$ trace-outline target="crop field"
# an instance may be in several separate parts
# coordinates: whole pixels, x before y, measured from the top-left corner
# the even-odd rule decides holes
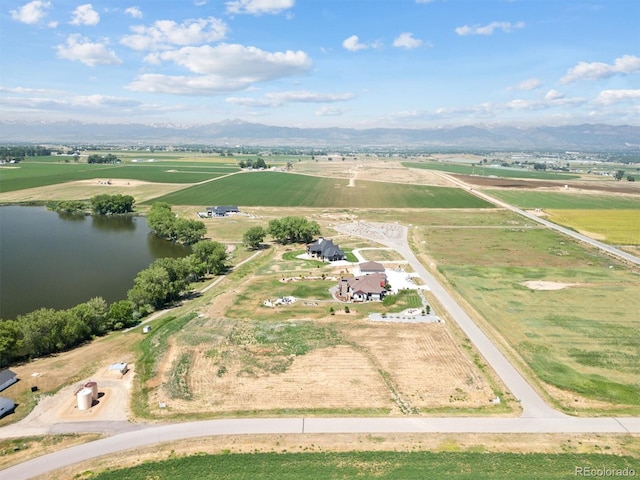
[[[194,205],[231,204],[245,206],[275,206],[292,207],[297,206],[323,208],[335,207],[350,208],[491,208],[492,205],[458,188],[397,184],[387,184],[380,182],[356,181],[354,187],[348,187],[348,180],[325,178],[274,172],[254,172],[236,175],[207,184],[193,186],[157,199],[175,205]]]
[[[640,371],[640,326],[637,321],[637,298],[640,293],[640,278],[637,273],[594,250],[553,232],[536,227],[526,227],[521,219],[521,225],[497,228],[435,228],[421,227],[413,232],[414,245],[437,264],[438,269],[450,283],[510,345],[513,353],[521,358],[546,385],[544,389],[568,412],[587,412],[595,408],[617,412],[640,412],[640,387],[637,382]]]
[[[634,210],[546,210],[549,220],[568,227],[591,237],[611,244],[624,245],[640,245],[640,209]]]
[[[427,169],[459,174],[470,175],[494,176],[505,178],[522,178],[535,179],[558,180],[566,180],[579,178],[578,175],[559,173],[540,171],[534,171],[511,168],[484,166],[473,166],[461,164],[449,163],[433,163],[411,162],[402,162],[402,165],[407,168]]]
[[[123,179],[138,180],[150,182],[187,184],[207,180],[238,171],[238,167],[212,164],[195,165],[191,164],[171,164],[151,163],[110,165],[96,164],[37,163],[24,162],[13,168],[0,167],[0,192],[5,192],[57,184],[79,180],[100,179]]]
[[[495,190],[486,190],[486,193],[519,208],[532,209],[536,208],[565,210],[572,209],[584,210],[589,209],[600,210],[629,209],[640,209],[640,195],[635,196],[627,195],[605,195],[593,193],[584,194],[557,192],[534,192],[518,190]]]
[[[422,451],[410,452],[370,451],[366,452],[335,452],[218,454],[171,458],[157,463],[147,463],[124,469],[116,469],[92,475],[91,479],[108,480],[126,478],[132,480],[158,479],[189,480],[194,478],[239,480],[249,478],[257,480],[278,478],[283,480],[350,479],[421,479],[425,478],[471,480],[528,480],[532,478],[540,480],[564,479],[576,476],[576,467],[589,467],[595,472],[604,466],[613,471],[639,471],[638,458],[600,454],[518,454],[514,453],[434,452]]]

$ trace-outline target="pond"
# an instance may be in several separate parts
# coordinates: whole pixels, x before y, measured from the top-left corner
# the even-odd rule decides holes
[[[48,210],[44,207],[4,206],[0,208],[0,319],[13,319],[17,316],[43,307],[60,309],[68,308],[100,295],[109,303],[126,298],[126,293],[133,285],[133,280],[138,272],[160,257],[181,257],[189,254],[191,249],[158,238],[150,230],[144,217],[65,216]]]

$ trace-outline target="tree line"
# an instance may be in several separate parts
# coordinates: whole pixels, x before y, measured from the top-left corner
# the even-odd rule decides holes
[[[95,154],[89,155],[87,160],[89,164],[114,164],[121,163],[121,160],[115,155],[110,153],[105,155],[99,154]]]
[[[209,274],[216,275],[226,272],[228,255],[225,246],[217,242],[206,240],[194,245],[189,256],[181,258],[159,258],[147,268],[139,272],[135,278],[133,287],[127,292],[127,299],[114,302],[110,306],[102,297],[95,297],[86,302],[67,309],[42,308],[26,314],[20,315],[14,320],[0,320],[0,367],[13,359],[39,357],[70,349],[98,336],[138,324],[141,318],[154,311],[175,303],[189,290],[191,282],[201,279]]]
[[[157,236],[171,241],[178,242],[188,245],[193,244],[203,239],[206,232],[206,227],[203,221],[177,217],[172,211],[170,205],[165,202],[157,202],[152,205],[150,210],[147,214],[147,225],[154,231]]]

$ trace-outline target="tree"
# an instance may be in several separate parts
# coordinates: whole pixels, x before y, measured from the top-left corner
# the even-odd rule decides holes
[[[91,206],[94,213],[101,215],[120,214],[129,213],[133,211],[133,206],[135,201],[134,197],[127,195],[121,195],[119,194],[115,195],[101,194],[91,198]]]
[[[181,295],[187,288],[189,284],[188,279],[190,272],[189,265],[185,259],[181,258],[161,258],[152,263],[152,267],[158,266],[162,268],[167,272],[169,281],[165,299],[165,303],[171,303],[179,299]]]
[[[165,304],[167,296],[170,290],[170,284],[169,273],[161,265],[153,265],[139,272],[134,280],[134,286],[128,291],[127,295],[128,299],[135,305],[138,310],[146,312],[150,312],[156,309],[162,308]]]
[[[627,177],[627,181],[631,182],[635,182],[635,177],[631,175],[628,175]]]
[[[106,323],[107,305],[106,301],[101,297],[94,297],[88,301],[77,305],[71,309],[73,314],[87,329],[86,337],[92,334],[95,335],[102,335],[108,331],[108,327]]]
[[[266,230],[260,226],[255,226],[246,231],[243,236],[243,244],[246,248],[254,250],[258,249],[263,241],[267,234]]]
[[[17,321],[13,320],[0,320],[0,368],[4,365],[6,361],[17,355],[23,345],[23,334]]]
[[[289,243],[307,243],[311,241],[313,237],[320,234],[320,228],[317,222],[313,221],[309,221],[303,217],[290,216],[279,219],[275,219],[270,221],[267,229],[267,233],[275,238],[279,242],[284,244]]]
[[[624,178],[625,171],[623,170],[618,170],[615,175],[615,180],[618,181],[622,180],[623,176]]]
[[[158,237],[172,239],[175,234],[175,216],[171,210],[171,206],[165,202],[155,202],[152,206],[147,215],[147,224],[155,233]]]
[[[135,325],[137,323],[137,319],[134,315],[134,304],[128,300],[121,300],[111,304],[107,316],[108,325],[111,330],[119,330],[123,328]]]
[[[206,232],[206,226],[203,221],[181,218],[176,218],[173,229],[175,234],[176,240],[186,245],[191,245],[203,239]]]
[[[189,261],[191,272],[199,277],[209,274],[217,275],[223,273],[226,269],[226,262],[228,257],[226,247],[222,244],[218,242],[207,240],[203,240],[193,245]]]

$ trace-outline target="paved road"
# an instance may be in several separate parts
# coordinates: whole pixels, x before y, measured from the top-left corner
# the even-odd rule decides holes
[[[476,196],[496,205],[510,210],[524,217],[583,242],[615,256],[640,266],[640,258],[623,251],[610,245],[600,242],[589,237],[554,223],[539,217],[524,210],[518,208],[480,191],[474,190],[472,186],[450,175],[439,172],[437,172],[438,175],[463,188]]]
[[[61,468],[101,456],[134,449],[139,447],[191,438],[225,435],[288,434],[379,433],[585,433],[640,433],[640,419],[620,418],[520,418],[289,418],[216,420],[153,426],[115,435],[36,458],[1,471],[0,479],[25,480]]]

